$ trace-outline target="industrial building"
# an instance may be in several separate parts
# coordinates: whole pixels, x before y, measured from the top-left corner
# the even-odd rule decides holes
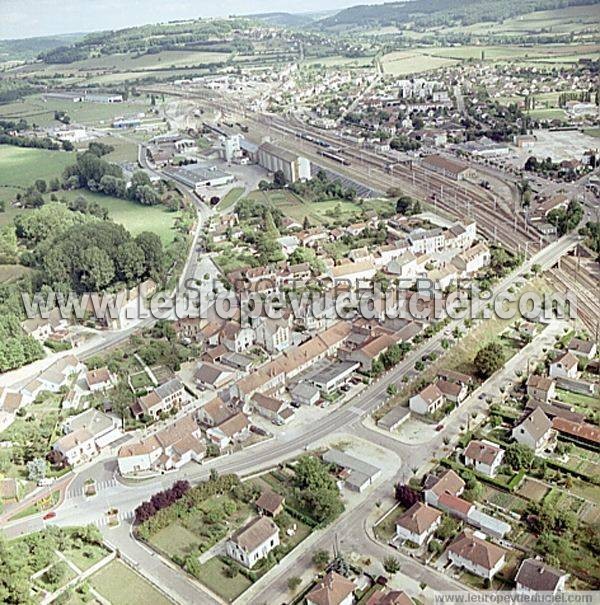
[[[286,150],[271,143],[266,142],[261,145],[258,150],[258,163],[264,168],[271,172],[282,171],[287,182],[292,183],[301,180],[306,180],[311,178],[311,172],[310,161],[306,158]]]
[[[198,193],[202,187],[217,187],[225,185],[234,181],[235,177],[231,174],[225,172],[213,165],[205,164],[191,164],[186,166],[166,168],[165,173],[186,186],[194,188]]]

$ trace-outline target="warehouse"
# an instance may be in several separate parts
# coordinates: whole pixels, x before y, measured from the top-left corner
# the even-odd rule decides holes
[[[264,168],[273,173],[278,171],[282,171],[287,182],[292,183],[301,180],[306,180],[311,178],[310,160],[267,142],[259,146],[258,153],[258,162]]]
[[[340,476],[343,480],[345,487],[353,491],[361,492],[374,483],[381,473],[381,469],[336,449],[331,449],[322,456],[324,461],[344,470]]]
[[[174,179],[189,187],[194,188],[198,193],[202,187],[217,187],[225,185],[234,181],[234,176],[221,170],[215,166],[204,164],[190,164],[190,165],[165,169],[165,172]]]

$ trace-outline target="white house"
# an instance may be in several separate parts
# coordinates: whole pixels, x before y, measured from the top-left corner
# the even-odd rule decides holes
[[[98,452],[95,441],[94,435],[85,428],[81,428],[68,434],[56,441],[53,446],[53,450],[59,453],[68,465],[75,466],[90,459],[95,456]]]
[[[540,407],[537,407],[518,425],[512,429],[512,437],[519,443],[528,447],[539,453],[546,448],[553,434],[551,421],[546,415]]]
[[[226,552],[228,556],[248,568],[252,568],[259,560],[264,558],[275,548],[280,544],[279,535],[279,528],[271,518],[267,516],[260,516],[253,519],[245,525],[236,531],[226,543]]]
[[[473,274],[489,264],[490,262],[490,251],[487,245],[481,242],[457,255],[452,262],[463,274]]]
[[[575,379],[579,376],[578,367],[578,359],[572,352],[567,351],[551,363],[549,373],[550,377],[557,378],[568,378]]]
[[[465,568],[470,572],[483,578],[492,579],[500,570],[505,564],[507,551],[500,547],[479,537],[471,531],[465,530],[454,540],[447,550],[447,554],[450,561],[456,566]]]
[[[541,592],[546,592],[556,594],[565,590],[565,585],[569,575],[548,565],[539,559],[528,558],[523,560],[515,578],[516,588],[516,592],[524,593]]]
[[[412,506],[396,520],[396,535],[401,539],[407,540],[420,546],[424,544],[428,538],[437,528],[441,524],[442,513],[438,510],[424,503],[418,502]]]
[[[437,506],[441,495],[448,494],[457,497],[464,492],[465,482],[452,470],[448,470],[441,477],[429,476],[426,482],[424,494],[425,502],[433,506]]]
[[[501,448],[492,443],[485,441],[472,440],[464,451],[465,465],[473,467],[477,471],[493,478],[497,473],[498,469],[502,462],[505,451]]]
[[[410,398],[409,403],[410,410],[421,415],[432,414],[444,405],[445,399],[443,394],[436,384],[430,384],[419,393]]]

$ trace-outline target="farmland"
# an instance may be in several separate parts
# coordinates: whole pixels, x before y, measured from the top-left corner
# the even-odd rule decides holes
[[[36,179],[43,179],[47,180],[61,175],[65,167],[72,164],[75,158],[75,154],[71,152],[53,151],[24,148],[2,145],[0,149],[0,188],[7,186],[15,188],[25,188],[33,184]]]

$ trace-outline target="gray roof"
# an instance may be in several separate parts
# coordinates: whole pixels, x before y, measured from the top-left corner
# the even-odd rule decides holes
[[[290,393],[294,396],[304,399],[311,399],[316,395],[318,396],[320,392],[318,388],[315,386],[303,381],[301,381],[295,386],[291,389]]]
[[[481,511],[473,506],[469,512],[469,521],[483,530],[484,532],[489,533],[495,536],[503,537],[511,531],[511,526],[507,523],[501,520],[491,516]]]
[[[341,376],[347,372],[358,368],[360,364],[355,362],[341,361],[339,362],[326,362],[317,369],[315,373],[310,376],[311,381],[322,384],[332,381]]]
[[[155,391],[160,398],[162,400],[184,388],[182,383],[177,377],[171,380],[156,388]]]
[[[369,478],[373,478],[380,473],[380,468],[379,468],[336,449],[329,449],[323,456],[324,461],[349,470],[352,471],[351,476],[356,473],[360,475],[365,475]]]
[[[388,412],[377,422],[377,426],[385,429],[390,430],[397,424],[410,416],[410,409],[406,407],[396,406]]]
[[[70,432],[74,432],[78,430],[84,429],[88,431],[93,435],[99,434],[107,430],[113,426],[113,419],[101,411],[92,408],[85,411],[80,414],[71,417],[65,422],[70,428]]]
[[[285,149],[268,142],[266,142],[259,146],[259,151],[262,151],[268,154],[279,158],[285,161],[294,162],[300,157],[296,154]]]

